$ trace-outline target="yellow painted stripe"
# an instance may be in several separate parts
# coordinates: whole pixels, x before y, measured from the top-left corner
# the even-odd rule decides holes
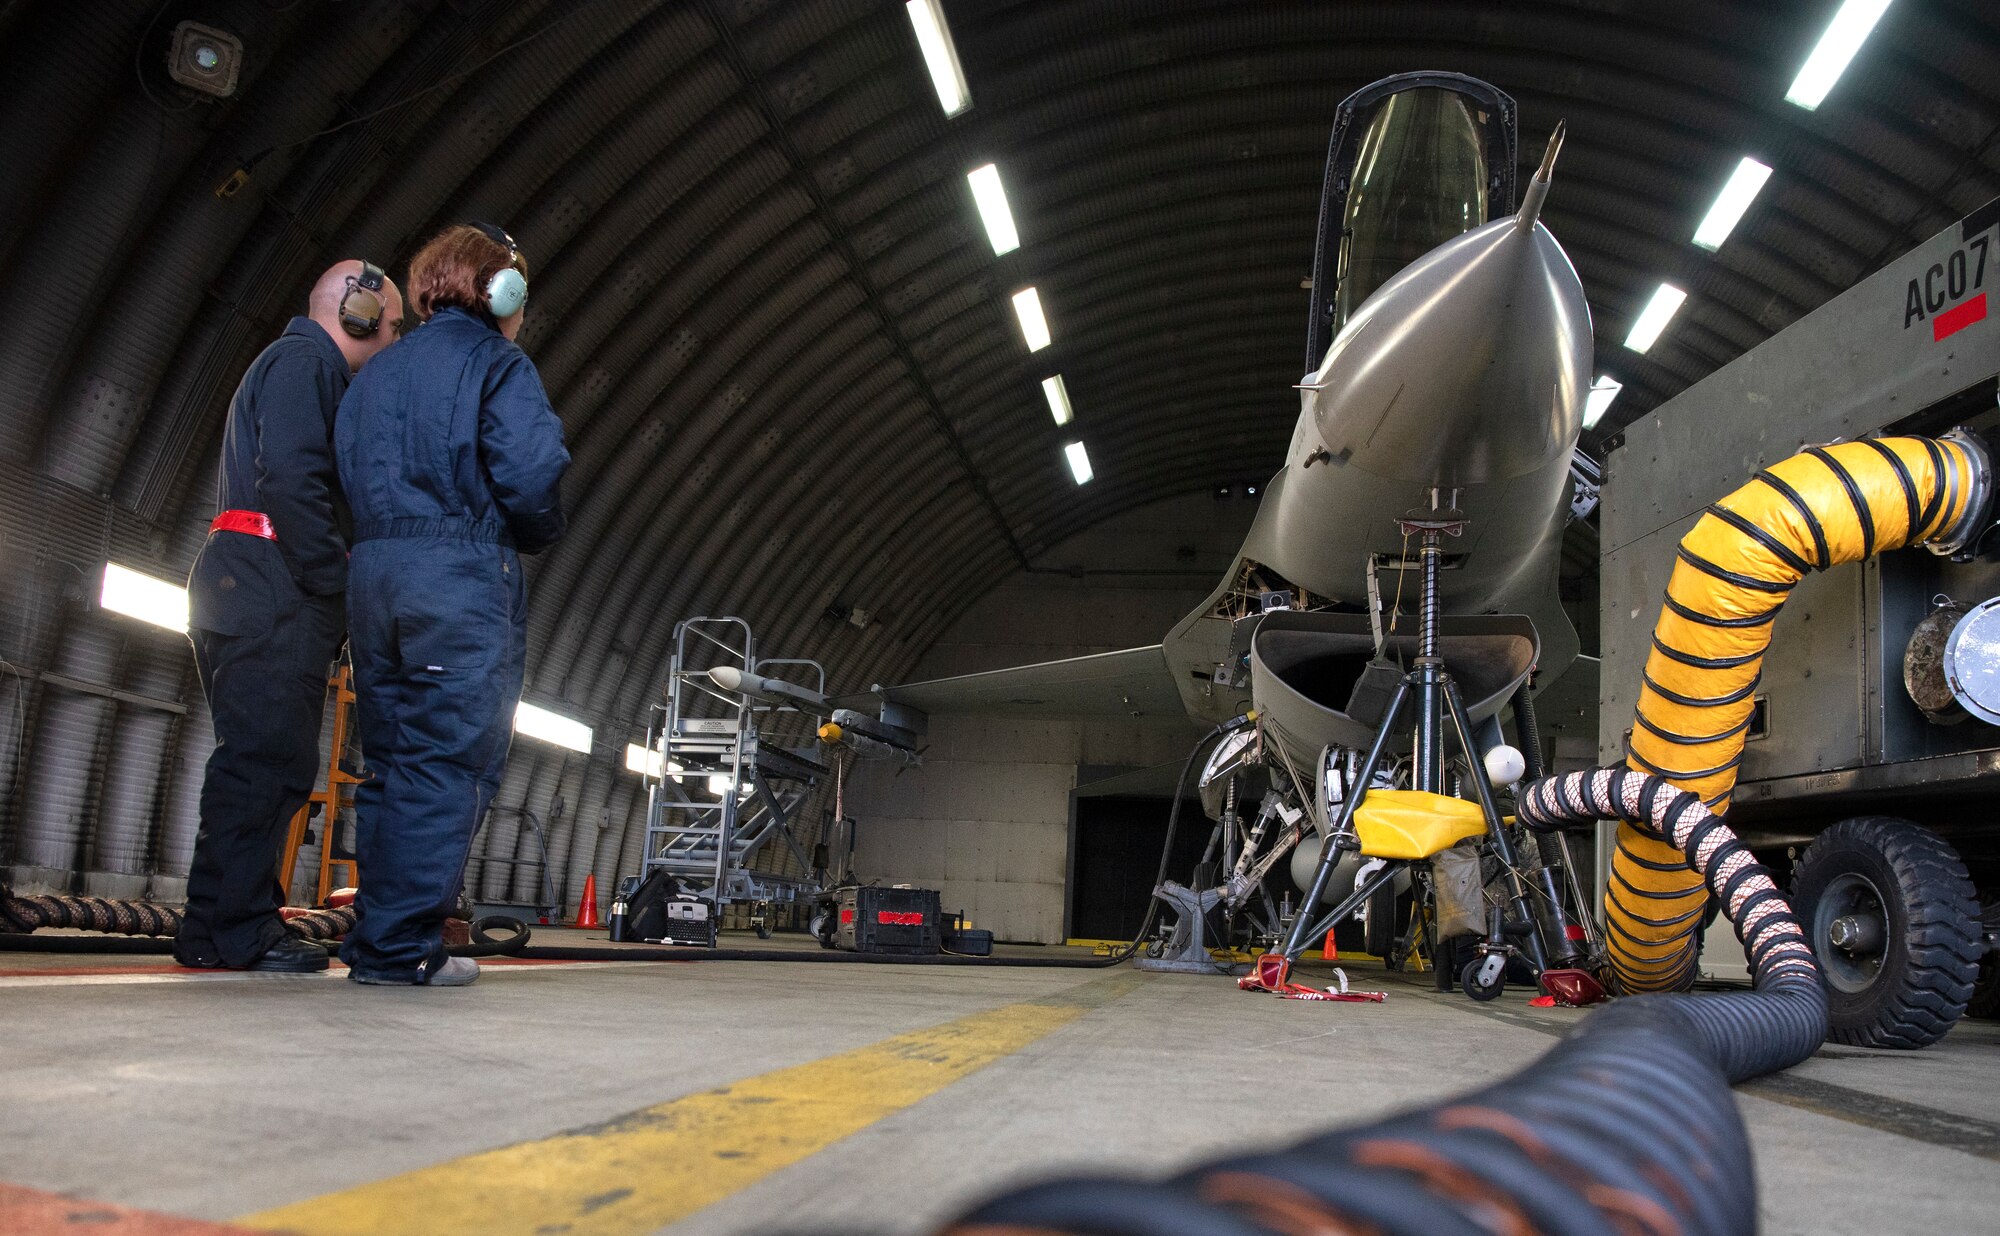
[[[1144,978],[1128,971],[1029,1002],[1017,1003],[615,1117],[601,1124],[476,1154],[239,1219],[240,1226],[305,1234],[370,1233],[382,1236],[502,1236],[557,1232],[572,1236],[645,1233],[688,1216],[1020,1050],[1138,985]]]

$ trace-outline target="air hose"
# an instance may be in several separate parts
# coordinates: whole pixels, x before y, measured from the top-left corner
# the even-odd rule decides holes
[[[1753,959],[1756,991],[1723,995],[1652,995],[1622,1000],[1589,1016],[1579,1029],[1524,1071],[1483,1091],[1353,1129],[1318,1136],[1283,1150],[1205,1164],[1161,1184],[1076,1178],[1039,1185],[993,1200],[943,1230],[950,1236],[1255,1236],[1368,1233],[1434,1236],[1540,1232],[1572,1236],[1624,1233],[1747,1236],[1757,1228],[1756,1189],[1748,1138],[1728,1085],[1796,1063],[1818,1049],[1828,1018],[1818,965],[1797,922],[1769,874],[1696,795],[1626,770],[1597,770],[1537,781],[1517,800],[1520,819],[1542,830],[1616,818],[1681,854],[1724,905]]]
[[[0,933],[29,933],[46,928],[66,928],[131,936],[173,937],[181,926],[182,912],[179,908],[147,901],[67,895],[16,896],[0,887]],[[353,928],[357,916],[352,908],[339,908],[298,912],[284,923],[290,934],[304,939],[324,941],[337,939]]]
[[[1810,448],[1755,474],[1753,480],[1710,506],[1680,542],[1642,679],[1626,764],[1698,795],[1717,814],[1726,813],[1734,787],[1774,621],[1791,591],[1807,574],[1918,543],[1940,553],[1958,552],[1984,524],[1991,482],[1986,452],[1975,438],[1956,430],[1938,440],[1898,436]],[[1616,986],[1624,992],[1683,990],[1693,982],[1707,894],[1674,846],[1622,823],[1605,892],[1606,933]]]

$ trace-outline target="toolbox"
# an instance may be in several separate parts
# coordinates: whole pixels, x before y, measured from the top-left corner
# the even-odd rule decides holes
[[[941,945],[941,894],[935,890],[894,887],[848,887],[840,891],[834,935],[835,947],[845,951],[885,954],[924,955],[939,953]]]

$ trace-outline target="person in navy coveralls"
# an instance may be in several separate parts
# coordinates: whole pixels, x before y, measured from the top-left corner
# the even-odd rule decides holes
[[[321,724],[328,674],[343,641],[348,560],[347,510],[337,481],[332,442],[337,408],[352,376],[397,337],[403,312],[399,291],[380,269],[360,261],[342,261],[324,272],[311,292],[307,316],[298,317],[251,363],[231,401],[223,434],[216,519],[189,575],[189,625],[200,683],[209,706],[218,743],[206,766],[185,914],[173,948],[183,966],[285,972],[325,970],[325,949],[287,935],[278,912],[286,896],[277,866],[285,828],[308,799],[319,767]]]
[[[419,325],[358,377],[343,398],[334,438],[340,479],[354,513],[348,613],[362,748],[370,779],[357,789],[358,923],[341,948],[353,981],[372,984],[456,986],[477,978],[476,962],[446,955],[441,929],[461,890],[470,843],[501,782],[523,680],[526,601],[520,556],[550,548],[566,531],[558,488],[569,462],[562,429],[533,364],[516,343],[527,301],[527,264],[510,236],[491,224],[449,226],[411,259],[408,284]]]

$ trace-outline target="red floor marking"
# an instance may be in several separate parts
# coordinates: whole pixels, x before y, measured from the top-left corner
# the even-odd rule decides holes
[[[179,1217],[110,1204],[78,1199],[0,1182],[0,1232],[28,1234],[90,1233],[94,1236],[257,1236],[252,1230],[232,1225]]]

